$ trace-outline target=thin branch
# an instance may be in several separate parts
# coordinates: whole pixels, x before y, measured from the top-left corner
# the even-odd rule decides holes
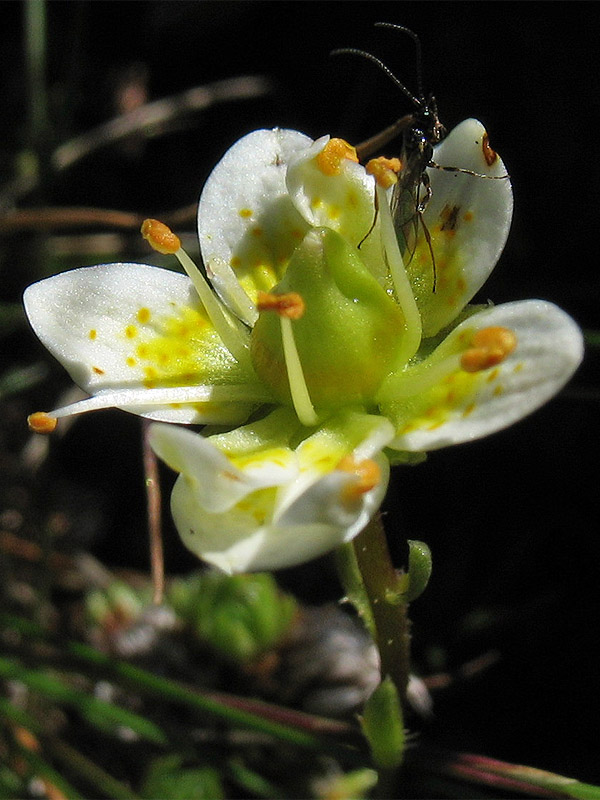
[[[117,143],[136,133],[152,134],[152,129],[166,125],[183,116],[205,110],[214,104],[260,97],[270,90],[270,84],[265,78],[258,76],[241,76],[193,88],[179,94],[143,105],[128,113],[115,118],[95,128],[80,136],[66,142],[55,150],[50,161],[55,170],[63,170],[97,150]]]
[[[148,526],[150,549],[150,559],[153,589],[153,601],[156,605],[160,605],[163,599],[165,579],[164,574],[164,556],[162,538],[161,513],[161,494],[157,459],[150,445],[149,437],[150,421],[143,419],[142,424],[143,448],[143,458],[147,503]]]

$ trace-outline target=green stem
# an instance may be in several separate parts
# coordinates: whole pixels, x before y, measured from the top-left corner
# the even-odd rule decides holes
[[[405,702],[410,666],[410,627],[407,604],[401,600],[400,587],[401,578],[394,568],[390,556],[381,518],[378,514],[351,543],[357,570],[361,578],[364,595],[367,601],[374,631],[374,636],[380,655],[382,679],[389,675],[397,689],[403,706]]]

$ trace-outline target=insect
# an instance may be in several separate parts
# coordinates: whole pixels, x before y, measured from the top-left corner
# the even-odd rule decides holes
[[[392,191],[391,210],[401,254],[409,253],[409,261],[414,256],[420,226],[430,254],[433,272],[433,292],[436,291],[437,275],[434,251],[429,231],[422,216],[432,195],[432,191],[427,168],[434,168],[446,171],[464,173],[480,178],[508,178],[508,175],[490,176],[453,166],[440,166],[433,160],[434,146],[443,140],[446,135],[446,129],[439,119],[436,100],[432,94],[426,95],[423,88],[421,43],[419,37],[411,30],[395,23],[376,23],[376,27],[385,27],[405,33],[414,40],[416,51],[417,93],[412,93],[381,60],[369,52],[353,48],[336,49],[333,54],[353,54],[366,58],[376,64],[394,83],[409,100],[415,109],[398,119],[391,125],[360,144],[356,148],[358,156],[361,161],[375,153],[397,136],[401,136],[400,169],[397,182]]]

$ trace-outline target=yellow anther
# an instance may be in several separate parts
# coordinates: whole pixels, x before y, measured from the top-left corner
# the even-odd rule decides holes
[[[147,240],[151,247],[162,254],[175,254],[181,247],[180,239],[175,235],[167,225],[155,219],[146,219],[141,226],[141,231],[143,238]]]
[[[355,148],[343,139],[337,138],[332,138],[327,143],[323,149],[316,158],[316,162],[318,167],[322,173],[328,176],[340,175],[342,159],[346,159],[358,163],[358,157]]]
[[[357,462],[352,455],[347,455],[337,464],[337,469],[354,475],[358,480],[344,490],[344,499],[348,501],[355,501],[378,485],[381,479],[381,472],[377,463],[371,459],[367,459]]]
[[[303,315],[305,311],[305,304],[303,299],[300,294],[293,292],[282,294],[277,294],[259,291],[257,298],[257,308],[259,312],[266,311],[275,311],[279,316],[295,320],[300,319]]]
[[[402,168],[402,164],[399,158],[391,158],[379,157],[370,160],[366,163],[365,168],[366,172],[373,175],[378,185],[386,189],[398,182],[398,174]]]
[[[45,412],[35,412],[27,418],[28,425],[30,430],[36,433],[43,434],[50,434],[56,429],[58,422],[56,418],[51,416]]]
[[[473,337],[470,348],[463,353],[460,361],[463,371],[474,373],[494,366],[502,362],[515,348],[517,344],[516,334],[510,329],[498,326],[494,326],[478,330]]]

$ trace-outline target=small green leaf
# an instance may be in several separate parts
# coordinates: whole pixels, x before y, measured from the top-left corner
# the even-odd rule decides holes
[[[204,766],[190,768],[183,767],[183,758],[177,754],[170,755],[156,759],[152,763],[142,789],[142,796],[151,800],[167,797],[171,800],[222,800],[225,796],[218,772],[214,769]]]
[[[391,678],[387,676],[368,699],[360,721],[362,730],[369,744],[374,763],[377,767],[385,769],[399,767],[403,760],[405,745],[405,735],[402,709],[397,689]]]
[[[430,548],[426,543],[415,540],[408,540],[409,552],[409,566],[408,571],[409,583],[405,601],[411,602],[421,595],[427,586],[432,570],[432,560]]]

